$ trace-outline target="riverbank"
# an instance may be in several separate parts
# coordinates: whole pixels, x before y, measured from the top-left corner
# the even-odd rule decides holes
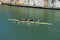
[[[14,6],[19,7],[23,7],[32,8],[36,8],[45,9],[56,10],[60,10],[60,8],[55,8],[51,7],[53,8],[49,7],[51,8],[47,7],[46,7],[34,6],[22,5],[15,5],[4,3],[1,4],[3,5]]]

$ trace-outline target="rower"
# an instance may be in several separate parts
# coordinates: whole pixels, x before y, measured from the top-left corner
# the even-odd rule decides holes
[[[20,20],[23,21],[28,21],[28,19],[21,18]]]
[[[26,21],[28,21],[28,19],[23,19]]]
[[[25,21],[24,18],[21,18],[21,21]]]
[[[35,21],[31,19],[29,21],[33,22]]]

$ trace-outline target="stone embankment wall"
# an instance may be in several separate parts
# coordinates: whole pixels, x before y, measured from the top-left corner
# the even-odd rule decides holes
[[[10,4],[10,0],[0,0],[0,2],[7,4]]]
[[[0,0],[1,2],[13,5],[25,5],[32,6],[36,6],[45,7],[43,6],[47,7],[48,5],[48,1],[46,0]]]
[[[57,7],[58,8],[59,7],[60,9],[60,0],[0,0],[0,2],[7,3],[5,4],[17,5],[24,5],[22,6],[26,5],[29,6],[33,6],[46,7]]]

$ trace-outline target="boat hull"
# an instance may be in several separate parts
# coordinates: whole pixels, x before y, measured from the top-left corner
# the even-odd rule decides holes
[[[9,19],[7,20],[12,21],[18,23],[20,22],[25,23],[37,24],[41,24],[50,25],[54,25],[52,23],[42,22],[38,22],[26,21],[20,21],[17,19]]]

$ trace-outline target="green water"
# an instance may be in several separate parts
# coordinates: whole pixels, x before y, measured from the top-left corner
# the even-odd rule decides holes
[[[60,10],[54,10],[42,9],[30,8],[20,7],[8,6],[4,5],[0,5],[0,40],[60,40]],[[20,23],[20,24],[9,21],[8,19],[10,19],[10,18],[14,19],[12,18],[16,19],[23,18],[36,19],[40,20],[40,21],[52,23],[54,25],[44,25],[34,24]]]

